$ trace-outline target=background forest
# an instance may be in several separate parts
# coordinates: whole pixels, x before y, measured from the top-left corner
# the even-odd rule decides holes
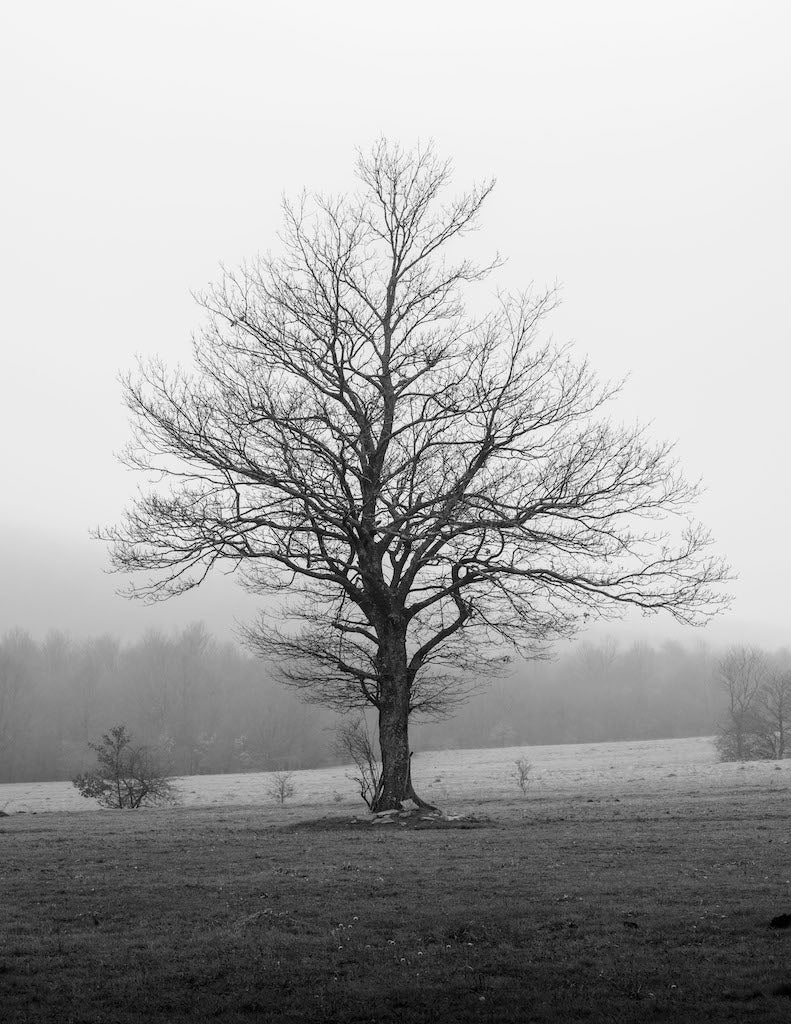
[[[215,642],[200,623],[175,634],[150,633],[128,645],[111,636],[77,640],[53,631],[42,642],[21,631],[10,631],[0,641],[0,782],[68,779],[95,760],[88,746],[114,723],[123,722],[142,741],[160,746],[167,754],[174,775],[320,767],[338,761],[335,732],[340,720],[331,712],[303,703],[277,680],[275,671],[236,645]],[[672,643],[656,648],[638,642],[620,649],[612,640],[585,642],[549,661],[521,664],[513,673],[484,686],[450,721],[414,723],[411,740],[416,750],[661,738],[714,734],[727,714],[727,697],[719,672],[721,654],[703,646],[688,648]],[[791,664],[791,654],[783,649],[771,657],[780,666]]]

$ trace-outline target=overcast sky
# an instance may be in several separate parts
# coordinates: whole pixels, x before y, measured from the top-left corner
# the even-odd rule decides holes
[[[709,2],[397,3],[137,1],[3,4],[0,26],[3,161],[0,169],[2,332],[0,376],[0,631],[19,625],[40,635],[52,626],[88,636],[108,629],[128,637],[202,617],[215,634],[226,635],[252,603],[226,581],[167,605],[147,610],[116,597],[101,545],[88,539],[90,527],[117,519],[138,481],[113,458],[129,433],[116,376],[139,352],[184,361],[201,314],[189,294],[216,278],[218,267],[274,246],[282,193],[351,189],[354,152],[382,134],[407,146],[428,138],[454,162],[458,187],[494,175],[499,181],[471,244],[478,256],[500,251],[509,263],[490,287],[561,282],[565,299],[551,326],[558,340],[572,339],[605,377],[631,375],[615,415],[649,421],[656,436],[673,438],[688,476],[703,477],[707,490],[697,510],[738,574],[732,611],[704,633],[684,633],[655,617],[639,629],[643,637],[791,644],[786,581],[791,577],[789,442],[791,171],[791,6],[782,2]]]

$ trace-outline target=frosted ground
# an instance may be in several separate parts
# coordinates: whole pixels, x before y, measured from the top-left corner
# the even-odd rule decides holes
[[[515,761],[523,756],[532,764],[528,800],[574,798],[611,799],[648,795],[672,797],[787,787],[791,778],[791,761],[724,764],[717,762],[713,741],[707,737],[664,740],[440,751],[415,753],[412,774],[419,793],[448,811],[477,802],[522,800],[515,778]],[[247,805],[273,808],[269,773],[188,776],[175,780],[183,805],[193,807]],[[365,810],[350,778],[350,766],[293,772],[294,795],[280,812],[285,818],[304,815],[307,809],[350,808]],[[0,808],[10,812],[96,811],[96,802],[81,797],[69,782],[0,784]]]

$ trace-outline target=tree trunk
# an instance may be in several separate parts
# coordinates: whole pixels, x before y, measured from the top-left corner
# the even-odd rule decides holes
[[[379,656],[380,672],[379,739],[382,762],[382,782],[378,796],[372,808],[376,812],[401,808],[404,800],[411,800],[421,807],[434,810],[433,806],[427,803],[417,796],[412,785],[408,733],[410,687],[406,664],[406,645],[404,637],[392,637],[380,646]]]
[[[371,809],[375,812],[400,808],[403,800],[407,799],[410,773],[409,768],[408,713],[403,710],[403,699],[393,699],[381,704],[379,711],[379,742],[382,760],[382,783],[377,801]]]

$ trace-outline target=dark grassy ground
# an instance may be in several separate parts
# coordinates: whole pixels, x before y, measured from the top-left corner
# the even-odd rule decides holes
[[[286,1021],[791,1021],[791,931],[768,927],[771,917],[791,910],[791,807],[787,790],[710,797],[698,796],[597,802],[536,800],[475,808],[494,817],[494,825],[474,830],[410,831],[394,827],[351,827],[344,823],[282,825],[258,808],[21,815],[0,819],[0,1016],[3,1022]]]

